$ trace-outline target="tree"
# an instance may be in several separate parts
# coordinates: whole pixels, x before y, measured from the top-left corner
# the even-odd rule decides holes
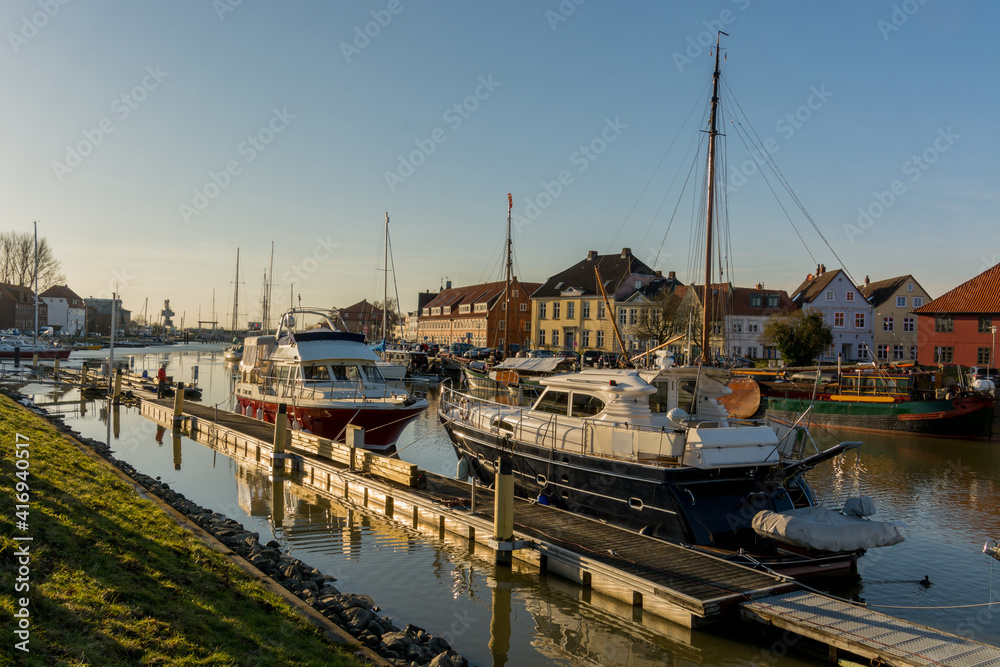
[[[806,314],[802,311],[797,311],[791,315],[773,318],[765,325],[762,337],[764,344],[775,347],[789,366],[801,366],[808,365],[826,349],[833,341],[833,335],[830,327],[824,324],[822,314],[815,312]]]
[[[681,298],[673,291],[663,290],[656,296],[651,306],[643,308],[639,311],[637,323],[630,328],[627,333],[640,340],[656,341],[662,343],[672,336],[685,331],[687,323],[686,316],[682,318],[680,312]]]
[[[8,231],[0,233],[0,282],[34,289],[35,275],[35,257],[34,234],[27,232]],[[60,272],[61,264],[55,257],[45,237],[38,239],[38,277],[39,291],[43,291],[52,286],[65,283],[65,276]]]

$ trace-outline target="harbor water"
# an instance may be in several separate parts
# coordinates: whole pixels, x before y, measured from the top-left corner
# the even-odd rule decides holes
[[[31,384],[23,389],[40,403],[60,402],[48,409],[65,414],[66,423],[87,437],[109,442],[117,457],[168,484],[194,502],[235,519],[267,541],[273,538],[299,559],[337,578],[340,591],[368,594],[397,625],[411,623],[443,636],[475,665],[812,665],[822,661],[786,645],[766,642],[742,628],[721,627],[692,631],[660,620],[553,576],[496,567],[482,547],[470,552],[301,487],[291,479],[272,481],[266,470],[250,467],[203,445],[160,429],[128,405],[109,410],[105,401],[78,401],[78,391]],[[982,553],[986,540],[1000,537],[1000,443],[987,441],[813,431],[821,446],[845,439],[862,439],[862,448],[810,472],[810,481],[823,501],[834,506],[849,495],[864,494],[876,499],[879,519],[905,521],[907,541],[893,547],[872,550],[860,560],[858,579],[821,581],[813,584],[838,595],[867,602],[873,609],[990,644],[1000,645],[1000,563]],[[116,359],[129,358],[136,372],[153,372],[164,362],[175,380],[191,383],[196,366],[203,404],[228,409],[232,395],[234,366],[224,363],[221,346],[193,344],[116,351]],[[436,414],[437,392],[430,391],[431,408],[407,428],[398,444],[399,457],[438,474],[455,475],[456,457]],[[105,351],[73,352],[68,366],[108,357]]]

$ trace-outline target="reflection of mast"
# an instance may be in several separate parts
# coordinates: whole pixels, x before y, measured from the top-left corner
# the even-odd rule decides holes
[[[491,588],[492,608],[490,623],[490,634],[489,647],[492,655],[494,667],[503,667],[507,661],[510,648],[511,630],[511,601],[513,581],[512,572],[509,567],[494,567],[492,579],[489,583]]]
[[[704,296],[704,316],[702,338],[702,363],[706,365],[710,363],[709,338],[711,319],[711,299],[712,243],[715,186],[715,140],[718,133],[717,128],[718,89],[720,75],[719,64],[719,45],[722,35],[727,33],[719,31],[716,50],[715,67],[713,78],[713,94],[711,100],[711,109],[708,151],[707,180],[707,214],[706,237],[705,287]]]

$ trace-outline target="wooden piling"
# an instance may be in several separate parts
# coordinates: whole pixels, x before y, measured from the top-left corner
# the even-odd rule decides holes
[[[350,454],[349,469],[351,472],[355,471],[355,458],[357,449],[364,447],[364,428],[354,425],[348,425],[347,430],[347,443],[350,449]]]
[[[286,443],[288,418],[287,417],[287,404],[279,404],[275,421],[273,441],[272,470],[274,474],[282,474],[284,470],[285,447]]]
[[[512,457],[503,454],[497,461],[497,473],[495,478],[494,527],[494,537],[498,543],[512,543],[514,534],[513,528],[514,482],[512,468]],[[498,548],[495,553],[497,564],[511,565],[512,560],[512,553],[510,549]]]
[[[181,382],[177,382],[175,389],[173,420],[174,428],[179,428],[183,418],[184,384]]]

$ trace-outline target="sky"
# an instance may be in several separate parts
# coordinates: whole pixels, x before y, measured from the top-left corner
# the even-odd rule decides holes
[[[998,151],[1000,108],[1000,4],[986,1],[874,0],[815,3],[751,0],[602,2],[598,0],[476,2],[409,0],[266,2],[262,0],[105,0],[5,0],[0,7],[0,85],[6,94],[0,110],[0,230],[37,231],[49,241],[71,288],[83,297],[108,297],[115,290],[135,316],[148,308],[151,320],[166,300],[188,327],[200,320],[231,321],[239,249],[240,320],[257,319],[273,241],[273,303],[329,307],[382,299],[385,217],[390,216],[389,294],[413,311],[420,291],[501,279],[510,192],[516,274],[523,281],[540,282],[585,258],[589,250],[615,254],[626,246],[653,268],[701,283],[695,148],[702,140],[717,32],[723,30],[724,141],[723,171],[728,178],[722,257],[731,282],[792,291],[817,264],[846,268],[858,282],[911,274],[934,298],[1000,261]],[[744,140],[756,135],[776,169],[757,166]],[[809,217],[778,186],[779,172]]]

